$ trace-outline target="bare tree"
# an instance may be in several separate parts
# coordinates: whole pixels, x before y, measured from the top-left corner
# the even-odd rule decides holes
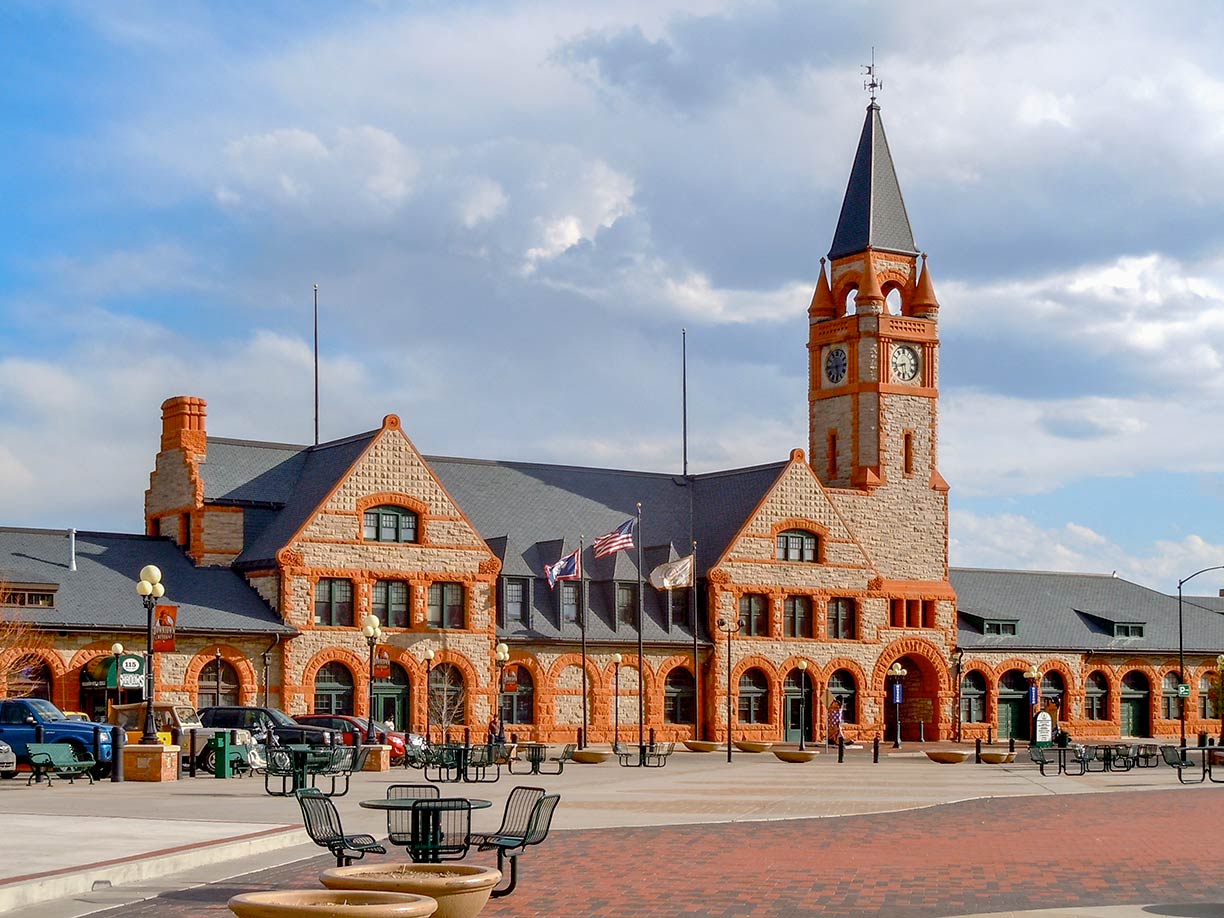
[[[27,619],[19,614],[14,614],[16,596],[5,582],[0,581],[0,695],[18,696],[28,694],[33,672],[39,661],[35,651],[49,645],[49,640],[45,634],[35,629]]]
[[[427,703],[429,710],[430,723],[439,727],[444,738],[452,726],[465,724],[465,711],[466,697],[465,686],[462,674],[456,666],[445,662],[434,667],[430,674]]]

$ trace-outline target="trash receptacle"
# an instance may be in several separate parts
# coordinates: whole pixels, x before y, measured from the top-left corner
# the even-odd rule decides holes
[[[230,746],[229,730],[218,730],[212,737],[210,741],[214,755],[214,777],[224,779],[231,777]]]
[[[1198,734],[1198,746],[1203,747],[1207,745],[1207,738],[1208,734],[1204,731],[1200,731]]]

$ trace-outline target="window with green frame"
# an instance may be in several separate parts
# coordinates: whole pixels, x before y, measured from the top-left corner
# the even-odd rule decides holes
[[[525,578],[503,578],[502,626],[520,628],[525,626],[527,622],[528,582]]]
[[[741,630],[741,634],[751,636],[767,636],[769,615],[768,598],[761,594],[752,593],[741,596],[739,602],[739,615]]]
[[[827,634],[830,639],[850,640],[856,637],[856,608],[854,599],[842,597],[836,597],[829,600],[827,608]]]
[[[1205,719],[1214,719],[1219,717],[1217,688],[1218,676],[1202,675],[1199,682],[1199,717]]]
[[[816,534],[803,530],[788,530],[778,534],[776,541],[776,560],[814,563],[818,562],[818,538]]]
[[[962,723],[978,723],[985,721],[985,705],[987,694],[987,683],[983,674],[976,670],[971,670],[964,675],[961,685],[961,696],[960,703]]]
[[[616,610],[616,621],[618,626],[635,627],[637,620],[637,585],[632,583],[619,582],[615,584]]]
[[[515,670],[515,680],[508,683],[511,687],[502,689],[500,712],[503,723],[508,725],[527,724],[534,724],[534,687],[532,678],[528,670],[521,666],[507,667],[507,673],[511,669]],[[503,678],[503,686],[507,683]]]
[[[352,582],[346,579],[324,578],[316,583],[315,596],[314,619],[316,625],[333,626],[353,626]]]
[[[664,722],[671,724],[689,724],[695,722],[695,683],[692,673],[685,668],[675,668],[667,676],[664,687]]]
[[[462,584],[449,582],[431,583],[428,596],[428,616],[427,623],[429,627],[441,629],[462,629],[464,625],[465,590]]]
[[[783,616],[784,632],[785,636],[790,637],[808,638],[812,637],[811,599],[806,596],[787,596],[784,600]]]
[[[579,623],[581,612],[581,597],[580,584],[564,580],[561,585],[561,618],[562,624],[575,624]]]
[[[408,605],[409,587],[405,581],[396,581],[378,580],[374,585],[372,597],[372,611],[387,627],[404,628],[409,627]]]
[[[754,668],[744,672],[739,681],[738,718],[741,723],[769,723],[769,684],[767,676],[759,669]]]
[[[1114,628],[1114,636],[1118,638],[1142,638],[1144,635],[1144,625],[1140,623],[1115,623]]]
[[[418,542],[418,514],[404,508],[393,506],[381,506],[366,510],[363,514],[363,540],[368,541],[393,542]]]
[[[354,711],[353,701],[354,697],[354,682],[352,674],[342,663],[330,662],[321,667],[315,678],[314,704],[313,712],[319,714],[335,714],[352,715]]]
[[[1180,681],[1180,674],[1176,672],[1169,672],[1163,677],[1162,682],[1161,717],[1165,719],[1180,719],[1183,699],[1178,694],[1178,688]]]
[[[1109,716],[1108,694],[1109,690],[1109,684],[1107,679],[1100,671],[1089,674],[1085,682],[1085,718],[1089,720],[1107,720]]]

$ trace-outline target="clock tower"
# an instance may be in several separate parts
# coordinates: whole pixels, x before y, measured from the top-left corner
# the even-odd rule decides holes
[[[826,488],[848,492],[838,501],[857,522],[887,578],[946,579],[947,486],[937,469],[938,367],[937,303],[926,259],[917,249],[890,153],[878,104],[873,96],[867,111],[828,260],[821,259],[820,275],[809,309],[809,457],[814,471]],[[905,554],[915,550],[926,556],[926,563],[909,564]]]

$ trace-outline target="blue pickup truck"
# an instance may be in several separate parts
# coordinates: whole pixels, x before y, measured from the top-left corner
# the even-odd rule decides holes
[[[19,762],[28,763],[27,744],[36,741],[36,728],[42,727],[42,741],[48,743],[63,743],[73,746],[76,752],[94,756],[95,723],[69,720],[59,708],[49,701],[34,698],[0,699],[0,740],[11,746]],[[103,727],[98,758],[100,772],[108,770],[112,755],[109,726],[99,725]],[[3,777],[12,777],[12,772],[3,772]]]

